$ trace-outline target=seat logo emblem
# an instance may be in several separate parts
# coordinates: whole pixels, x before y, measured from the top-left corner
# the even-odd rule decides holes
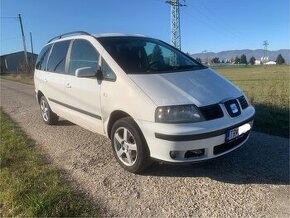
[[[234,103],[229,105],[231,106],[230,107],[232,111],[234,114],[238,112],[238,109],[236,104]]]

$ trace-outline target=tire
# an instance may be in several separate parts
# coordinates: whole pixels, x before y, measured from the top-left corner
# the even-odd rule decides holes
[[[143,135],[141,131],[138,126],[133,119],[129,117],[125,117],[120,119],[115,122],[112,128],[111,135],[111,142],[113,150],[114,155],[117,160],[122,167],[128,171],[134,173],[140,173],[150,166],[151,163],[150,154],[147,144]]]
[[[57,123],[58,121],[58,116],[53,112],[52,111],[45,97],[43,96],[41,96],[39,103],[40,107],[40,111],[41,111],[42,118],[44,122],[45,123],[49,125],[53,125]]]

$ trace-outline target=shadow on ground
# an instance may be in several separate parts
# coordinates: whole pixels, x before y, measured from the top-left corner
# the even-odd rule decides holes
[[[289,147],[288,140],[284,138],[272,136],[260,133],[253,132],[248,142],[238,149],[224,156],[208,161],[187,165],[178,165],[156,164],[144,173],[145,175],[171,177],[207,177],[221,182],[237,184],[282,184],[284,185],[289,184]]]
[[[59,126],[72,126],[76,124],[69,122],[71,121],[61,119],[61,120],[58,121],[56,125]]]
[[[256,112],[254,130],[256,131],[263,132],[269,134],[276,135],[289,138],[289,107],[285,106],[284,108],[275,106],[274,105],[264,104],[255,103],[254,108],[255,106]]]

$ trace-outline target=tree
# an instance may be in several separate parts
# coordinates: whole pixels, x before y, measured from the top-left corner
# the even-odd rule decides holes
[[[240,63],[240,59],[237,55],[234,61],[234,64],[239,64]]]
[[[276,59],[276,63],[280,65],[285,63],[285,59],[283,58],[282,54],[279,54]]]
[[[198,57],[194,59],[196,60],[196,61],[200,63],[202,63],[202,62],[201,58]]]
[[[211,61],[213,63],[220,63],[220,61],[218,57],[214,57]]]
[[[253,65],[254,65],[256,60],[255,57],[252,56],[249,61],[250,64]]]
[[[248,64],[247,59],[245,54],[242,54],[240,58],[240,63],[243,64]]]
[[[161,48],[157,45],[155,45],[155,46],[152,53],[151,58],[151,63],[156,63],[160,65],[164,65],[164,59],[163,54]]]

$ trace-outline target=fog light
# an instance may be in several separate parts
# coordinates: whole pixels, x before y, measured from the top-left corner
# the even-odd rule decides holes
[[[176,159],[176,158],[178,154],[178,152],[176,151],[170,151],[170,156],[172,159]]]
[[[203,156],[205,153],[205,149],[195,149],[197,150],[192,150],[188,151],[184,154],[184,158],[191,158]]]

